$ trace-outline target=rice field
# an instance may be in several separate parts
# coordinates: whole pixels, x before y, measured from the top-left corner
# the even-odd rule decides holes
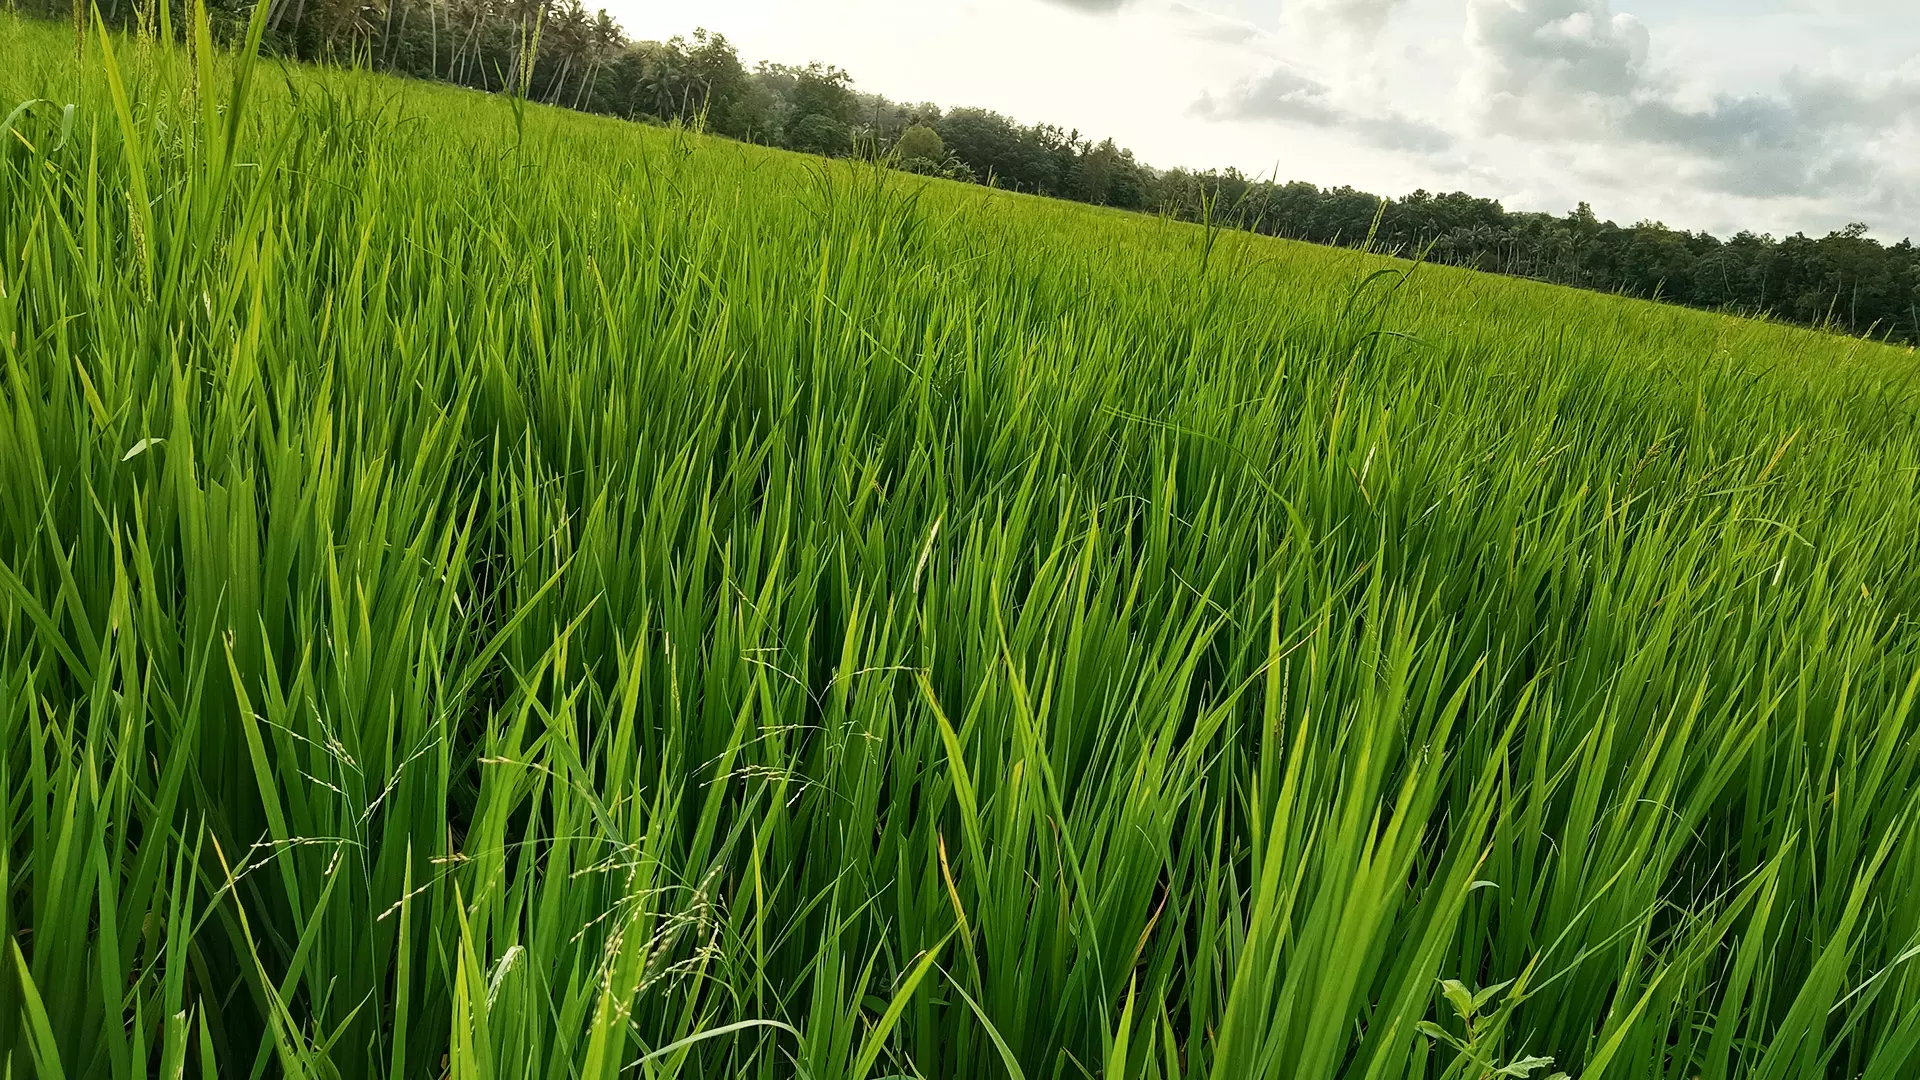
[[[346,71],[302,68],[0,16],[0,1057],[9,1076],[1012,1078],[1027,1080],[1911,1077],[1920,1066],[1920,420],[1914,352],[1835,336],[990,191]]]

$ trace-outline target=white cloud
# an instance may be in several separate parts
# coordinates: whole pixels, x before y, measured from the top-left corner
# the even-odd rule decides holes
[[[1492,130],[1513,134],[1548,135],[1590,130],[1641,86],[1650,40],[1648,29],[1633,15],[1612,13],[1607,0],[1469,0],[1466,39],[1470,64],[1464,87],[1481,118]]]
[[[1395,10],[1404,6],[1405,0],[1291,0],[1284,9],[1289,23],[1303,32],[1318,35],[1347,35],[1369,41],[1380,33]]]
[[[1223,44],[1242,46],[1261,40],[1268,35],[1257,24],[1243,19],[1220,14],[1176,0],[1168,0],[1165,8],[1168,14],[1183,25],[1183,30],[1188,35]]]
[[[1193,114],[1205,118],[1265,119],[1297,123],[1317,128],[1338,129],[1358,136],[1370,144],[1389,149],[1429,153],[1444,151],[1454,144],[1454,136],[1437,125],[1381,109],[1366,109],[1340,103],[1330,86],[1283,64],[1255,78],[1240,82],[1219,96],[1204,91],[1193,105]]]
[[[1461,87],[1485,130],[1541,143],[1578,142],[1610,147],[1649,165],[1662,165],[1692,186],[1710,193],[1757,199],[1824,195],[1859,206],[1898,207],[1877,189],[1897,161],[1876,144],[1878,133],[1912,123],[1920,111],[1920,79],[1901,74],[1865,79],[1787,69],[1770,92],[1737,95],[1681,86],[1681,74],[1649,65],[1650,30],[1631,14],[1613,12],[1607,0],[1471,0],[1466,38],[1472,63]]]
[[[1920,39],[1920,14],[1911,0],[1019,0],[702,0],[695,15],[679,5],[613,0],[612,12],[637,36],[662,37],[704,24],[727,33],[748,60],[828,60],[851,70],[860,88],[900,99],[989,107],[1028,122],[1048,121],[1120,142],[1156,166],[1221,167],[1388,193],[1461,188],[1520,208],[1562,212],[1581,199],[1620,221],[1656,216],[1678,227],[1823,232],[1856,219],[1872,222],[1882,237],[1920,232]]]

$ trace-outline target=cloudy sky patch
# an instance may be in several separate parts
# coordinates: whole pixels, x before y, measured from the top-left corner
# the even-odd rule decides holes
[[[1920,6],[1909,0],[800,0],[704,0],[697,15],[656,0],[613,0],[610,9],[635,37],[662,37],[704,25],[728,34],[746,60],[829,61],[850,69],[859,87],[898,99],[991,107],[1025,122],[1050,122],[1121,142],[1155,166],[1220,167],[1397,195],[1419,187],[1497,197],[1513,208],[1564,212],[1581,199],[1623,223],[1652,217],[1682,228],[1823,233],[1863,219],[1883,239],[1920,238]]]
[[[1291,68],[1279,65],[1258,76],[1238,83],[1219,96],[1203,90],[1190,111],[1201,119],[1263,120],[1333,131],[1375,147],[1429,154],[1441,153],[1454,145],[1454,135],[1438,125],[1400,115],[1384,108],[1346,105],[1339,100],[1333,87]]]

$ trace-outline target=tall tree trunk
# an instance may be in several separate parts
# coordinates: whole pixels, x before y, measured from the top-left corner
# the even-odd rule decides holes
[[[589,102],[588,96],[600,66],[600,58],[596,55],[590,61],[576,91],[573,107],[576,111],[584,111],[585,107]]]
[[[304,13],[304,7],[306,0],[295,0],[291,26],[288,32],[295,37],[295,53],[298,54],[298,38]],[[168,0],[161,0],[162,3]]]

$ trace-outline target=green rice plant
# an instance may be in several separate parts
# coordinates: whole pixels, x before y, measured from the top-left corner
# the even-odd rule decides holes
[[[342,70],[281,66],[217,48],[197,15],[188,48],[94,30],[77,65],[63,27],[0,21],[0,980],[0,1053],[12,1075],[1187,1078],[1902,1077],[1920,1064],[1919,433],[1912,352],[1787,328],[1044,200]]]

